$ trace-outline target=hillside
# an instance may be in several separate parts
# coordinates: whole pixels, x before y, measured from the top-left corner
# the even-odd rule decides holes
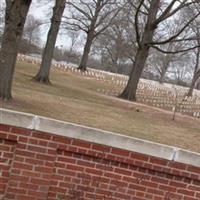
[[[1,102],[1,107],[31,113],[61,120],[85,125],[135,137],[165,144],[174,146],[198,152],[200,152],[200,147],[199,143],[200,139],[200,126],[199,119],[184,115],[178,114],[175,121],[172,121],[172,113],[169,111],[163,110],[140,104],[128,102],[114,97],[97,93],[97,89],[102,90],[110,90],[111,86],[105,82],[75,74],[54,69],[51,74],[52,85],[42,85],[33,81],[32,78],[38,70],[38,66],[20,61],[17,66],[14,80],[13,95],[14,99],[13,102],[8,104]]]

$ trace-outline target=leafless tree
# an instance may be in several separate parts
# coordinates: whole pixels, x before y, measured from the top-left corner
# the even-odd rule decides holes
[[[119,73],[126,72],[127,65],[130,65],[130,59],[132,63],[133,62],[134,62],[135,53],[134,49],[135,41],[134,33],[133,29],[134,27],[132,19],[130,16],[132,16],[132,9],[128,5],[123,8],[123,10],[115,17],[115,21],[105,30],[103,34],[102,34],[96,39],[94,44],[93,47],[97,53],[97,54],[101,55],[102,62],[102,66],[104,69],[106,64],[108,70],[114,72]]]
[[[196,0],[191,1],[185,0],[172,0],[169,2],[162,0],[139,0],[137,6],[133,4],[131,0],[128,1],[134,9],[136,6],[135,19],[135,26],[137,46],[137,51],[134,64],[130,75],[128,83],[124,90],[120,96],[122,98],[130,100],[136,100],[136,92],[139,80],[142,74],[147,59],[149,55],[150,47],[160,51],[164,53],[174,53],[183,52],[187,50],[196,48],[196,46],[194,47],[189,46],[177,52],[169,52],[159,46],[164,45],[170,42],[179,42],[183,40],[188,40],[191,38],[186,38],[183,33],[194,20],[200,15],[200,11],[196,11],[195,15],[186,19],[184,24],[181,25],[176,33],[172,35],[163,34],[162,38],[158,39],[155,37],[157,32],[166,31],[164,28],[164,23],[171,20],[174,20],[175,17],[179,17],[180,11],[187,7],[198,4],[199,6],[200,2]]]
[[[37,19],[36,19],[34,15],[28,15],[26,21],[24,28],[23,35],[24,38],[28,40],[28,44],[31,45],[33,41],[34,42],[37,42],[39,40],[40,36],[40,26],[44,23],[41,20]]]
[[[195,59],[194,66],[194,70],[192,79],[189,91],[188,92],[187,96],[192,96],[195,85],[197,81],[200,77],[200,69],[199,65],[200,53],[200,39],[197,40],[199,47],[194,51]],[[200,35],[199,36],[200,38]]]
[[[84,49],[81,61],[79,67],[80,70],[85,71],[87,67],[87,63],[92,44],[95,38],[99,36],[102,33],[111,25],[123,6],[123,0],[122,1],[118,0],[79,0],[73,1],[73,0],[68,2],[70,13],[71,16],[67,16],[65,17],[68,28],[70,29],[83,31],[86,35],[86,42],[84,46]]]
[[[193,95],[193,91],[197,82],[200,77],[200,68],[199,64],[200,60],[200,19],[198,18],[192,22],[190,26],[191,28],[191,34],[196,36],[196,38],[193,42],[199,47],[195,49],[193,53],[194,57],[193,62],[194,68],[193,75],[189,91],[188,92],[187,96],[191,96]],[[195,14],[193,9],[188,9],[186,13],[184,13],[191,16]]]
[[[50,69],[53,56],[54,49],[57,37],[57,33],[58,34],[62,16],[64,11],[65,5],[65,0],[56,0],[55,3],[55,5],[53,9],[53,15],[51,21],[51,26],[49,30],[47,40],[43,54],[42,61],[39,71],[35,77],[33,78],[37,81],[43,83],[48,84],[50,83],[49,78]]]
[[[169,72],[175,81],[176,84],[180,85],[184,85],[186,86],[190,77],[192,71],[190,58],[189,57],[185,57],[184,59],[177,60],[175,63],[174,61],[171,67],[170,66]]]
[[[4,2],[0,2],[0,43],[1,43],[3,32],[4,27],[4,23],[5,19],[4,21],[5,17],[4,19],[5,11],[5,7]]]
[[[69,30],[68,29],[67,34],[69,37],[71,41],[67,57],[69,57],[66,59],[71,60],[71,56],[72,58],[75,54],[74,55],[75,51],[74,53],[75,46],[79,38],[79,33],[80,35],[79,31]]]
[[[148,62],[148,66],[151,66],[152,69],[156,71],[156,72],[159,76],[159,78],[158,80],[160,84],[163,84],[165,82],[166,74],[168,71],[173,65],[173,63],[177,62],[179,60],[184,59],[185,56],[187,56],[187,52],[184,52],[177,55],[178,54],[167,54],[159,52],[153,49],[151,52],[151,54],[149,57]],[[181,50],[184,46],[184,44],[180,43],[172,44],[174,43],[170,43],[166,44],[166,49],[168,51],[177,51]]]
[[[24,26],[26,18],[31,2],[31,0],[18,0],[14,1],[6,0],[6,5],[5,24],[0,55],[0,97],[4,100],[11,100],[12,98],[11,92],[13,76],[14,72],[17,55],[18,51],[18,47],[22,36]]]
[[[104,54],[105,52],[110,61],[111,59],[111,67],[112,67],[111,71],[116,72],[118,72],[118,68],[119,64],[121,58],[125,57],[126,45],[123,35],[124,30],[123,25],[122,23],[118,22],[118,23],[113,25],[107,29],[107,31],[98,38],[95,42],[95,44],[96,48],[103,49],[104,49]]]

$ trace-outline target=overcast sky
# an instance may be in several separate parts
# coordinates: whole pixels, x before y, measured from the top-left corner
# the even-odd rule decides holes
[[[52,15],[53,10],[52,10],[55,1],[51,0],[52,1],[40,0],[32,0],[32,3],[28,14],[30,14],[34,15],[34,17],[39,19],[45,22],[49,22],[49,23],[48,23],[41,27],[41,33],[42,37],[41,37],[44,43],[45,43],[47,35],[49,29],[50,23],[50,19]],[[61,31],[60,31],[57,39],[56,46],[62,47],[64,48],[68,48],[70,45],[70,40],[66,34],[65,35],[61,34]],[[45,1],[47,2],[49,3],[45,3]],[[37,3],[40,2],[42,3]]]

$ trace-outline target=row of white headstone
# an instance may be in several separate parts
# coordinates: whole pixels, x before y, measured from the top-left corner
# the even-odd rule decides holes
[[[138,101],[143,103],[162,108],[167,109],[173,110],[174,106],[176,106],[179,112],[184,113],[200,118],[200,91],[194,90],[194,95],[191,97],[186,97],[185,95],[187,92],[188,88],[173,85],[169,84],[159,84],[158,82],[144,79],[141,79],[138,88],[137,93],[137,97]],[[97,89],[98,92],[103,93],[109,95],[113,95],[117,96],[122,92],[128,81],[128,76],[89,68],[84,72],[80,71],[76,66],[72,64],[68,64],[64,62],[60,62],[52,61],[52,70],[56,69],[95,79],[101,81],[106,82],[111,89]],[[41,63],[41,59],[30,56],[18,54],[18,61],[24,61],[30,63],[39,65]]]

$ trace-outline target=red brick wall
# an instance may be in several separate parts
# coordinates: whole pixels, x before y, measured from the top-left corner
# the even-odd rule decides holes
[[[92,200],[96,199],[107,200],[200,200],[200,168],[165,160],[136,153],[105,146],[103,146],[60,136],[2,125],[0,127],[0,199],[7,200],[78,200]]]

